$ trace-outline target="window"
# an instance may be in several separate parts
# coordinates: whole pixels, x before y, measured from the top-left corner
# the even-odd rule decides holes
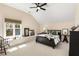
[[[13,24],[9,23],[6,23],[6,36],[13,36]]]
[[[20,35],[20,24],[15,24],[15,35]]]
[[[5,28],[6,30],[5,31],[6,35],[5,33],[5,38],[10,38],[21,37],[22,33],[21,35],[21,24],[17,23],[13,23],[7,22],[5,24]]]
[[[5,18],[4,29],[4,38],[9,40],[12,41],[14,39],[18,39],[22,37],[22,24],[21,26],[22,22],[21,20],[13,19]]]

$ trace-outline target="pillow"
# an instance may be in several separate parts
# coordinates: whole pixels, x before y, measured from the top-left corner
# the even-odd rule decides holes
[[[36,36],[41,36],[46,37],[46,34],[40,34]]]

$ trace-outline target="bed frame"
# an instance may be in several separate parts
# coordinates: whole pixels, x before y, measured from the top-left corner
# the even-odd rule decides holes
[[[51,38],[50,40],[46,37],[36,36],[36,42],[41,43],[45,45],[49,46],[53,48],[54,48],[59,44],[55,45],[54,40],[54,39]]]

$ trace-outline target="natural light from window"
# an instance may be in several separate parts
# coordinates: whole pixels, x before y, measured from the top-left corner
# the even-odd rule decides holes
[[[23,48],[27,46],[26,44],[21,44],[23,45],[20,45],[16,47],[11,48],[6,51],[11,52],[18,50],[19,48]]]

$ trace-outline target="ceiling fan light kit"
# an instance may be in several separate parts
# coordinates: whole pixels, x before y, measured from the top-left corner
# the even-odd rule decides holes
[[[37,9],[40,9],[38,6]]]

